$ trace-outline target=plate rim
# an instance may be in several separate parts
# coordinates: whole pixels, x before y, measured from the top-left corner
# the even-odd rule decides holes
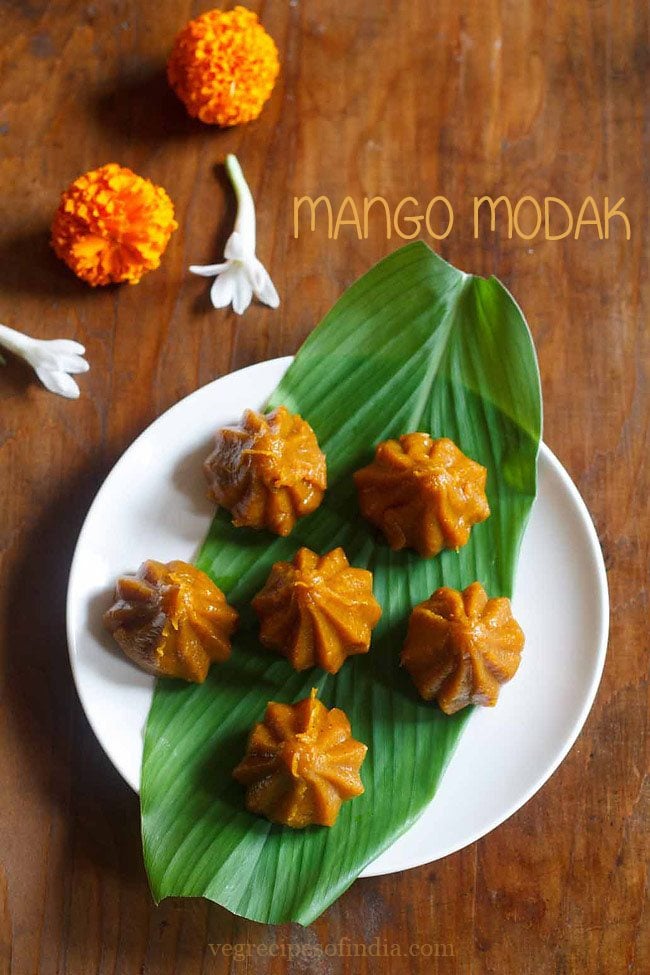
[[[573,503],[583,527],[596,573],[597,585],[596,597],[599,608],[596,664],[591,675],[591,680],[580,711],[562,748],[545,767],[521,799],[514,802],[486,828],[481,828],[458,844],[452,844],[433,858],[406,858],[402,865],[386,869],[373,870],[375,860],[362,871],[360,878],[386,876],[435,862],[470,846],[490,833],[524,807],[552,776],[570,752],[585,724],[594,702],[602,677],[606,658],[609,632],[609,596],[605,563],[595,527],[587,506],[570,476],[557,457],[544,441],[540,441],[538,463],[542,456],[559,478]],[[66,630],[69,660],[76,692],[86,718],[103,752],[126,784],[139,796],[139,789],[133,785],[105,748],[92,714],[85,704],[77,663],[76,640],[73,624],[74,609],[72,595],[72,583],[83,548],[84,537],[94,510],[114,474],[125,461],[126,456],[158,423],[163,421],[190,398],[230,376],[240,376],[263,367],[287,369],[295,357],[290,355],[260,361],[222,375],[197,388],[170,406],[144,428],[124,450],[104,478],[88,508],[78,535],[69,569],[66,596]]]

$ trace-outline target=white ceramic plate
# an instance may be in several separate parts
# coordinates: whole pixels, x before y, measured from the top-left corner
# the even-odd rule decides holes
[[[571,748],[592,706],[604,663],[608,629],[608,595],[603,559],[589,514],[569,476],[545,445],[539,457],[539,492],[523,542],[512,606],[526,634],[526,647],[516,678],[502,691],[497,708],[475,710],[436,796],[419,821],[363,872],[363,876],[382,875],[433,861],[476,841],[514,813],[544,784]],[[246,407],[262,407],[291,361],[290,357],[258,364],[226,376],[191,394],[160,417],[132,444],[108,476],[91,507],[79,537],[69,580],[67,618],[70,658],[79,695],[91,726],[110,759],[133,789],[138,790],[142,751],[142,733],[152,695],[153,680],[123,658],[101,626],[101,615],[109,604],[117,575],[135,570],[145,558],[191,560],[207,531],[214,509],[206,498],[201,466],[217,427],[237,419]]]

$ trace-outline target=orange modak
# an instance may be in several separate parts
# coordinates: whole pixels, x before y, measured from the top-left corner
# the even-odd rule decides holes
[[[167,67],[167,74],[170,85],[184,104],[189,114],[206,123],[228,126],[249,122],[257,118],[272,92],[279,70],[278,50],[273,40],[260,23],[255,13],[241,6],[227,11],[211,10],[190,21],[176,36]]]
[[[266,528],[281,536],[289,535],[297,519],[313,512],[321,503],[327,483],[326,461],[311,426],[299,415],[290,413],[283,405],[265,415],[250,410],[245,412],[240,424],[217,430],[214,450],[205,462],[204,469],[209,486],[209,494],[216,503],[231,512],[233,524],[258,529]]]
[[[445,713],[452,714],[470,704],[492,706],[496,704],[501,686],[513,677],[519,665],[525,635],[512,615],[510,601],[506,598],[489,598],[480,583],[474,582],[462,592],[448,587],[439,588],[426,600],[415,607],[411,613],[407,636],[401,655],[401,662],[411,676],[418,691],[425,700],[435,699]]]
[[[336,548],[321,557],[307,548],[299,548],[292,562],[275,562],[264,588],[254,597],[252,604],[260,620],[260,640],[266,646],[283,654],[297,671],[318,666],[331,673],[337,673],[349,655],[368,652],[371,634],[381,615],[381,608],[372,593],[372,575],[370,571],[351,567],[342,548]]]
[[[144,274],[158,267],[171,235],[177,227],[173,204],[163,188],[115,163],[110,163],[77,178],[64,192],[52,225],[51,244],[56,254],[80,278],[92,286],[126,282],[137,284]]]
[[[123,576],[117,580],[114,605],[104,614],[104,623],[126,656],[147,672],[160,676],[180,678],[201,684],[204,680],[212,663],[225,661],[231,654],[230,638],[237,624],[238,614],[227,602],[222,592],[205,573],[182,561],[174,561],[164,564],[151,559],[143,563],[135,576]]]
[[[344,712],[336,708],[329,710],[318,700],[314,688],[310,696],[294,704],[269,702],[262,722],[255,724],[249,736],[245,757],[233,771],[234,778],[246,787],[246,807],[249,811],[286,826],[300,828],[313,824],[334,826],[342,803],[363,793],[364,789],[359,772],[367,751],[366,745],[352,738],[350,724]]]
[[[424,557],[436,556],[443,548],[457,549],[467,543],[473,525],[485,520],[490,513],[485,491],[487,470],[469,458],[448,438],[433,439],[427,433],[409,433],[396,440],[387,440],[377,446],[374,461],[354,473],[361,511],[366,518],[382,530],[392,549],[397,550],[407,547],[415,549]]]

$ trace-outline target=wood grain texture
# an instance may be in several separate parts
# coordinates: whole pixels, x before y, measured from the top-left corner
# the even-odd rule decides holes
[[[588,0],[563,3],[396,0],[298,0],[252,3],[280,47],[284,70],[262,118],[245,128],[219,132],[188,119],[164,80],[164,61],[176,29],[210,4],[168,0],[6,0],[0,6],[0,320],[41,336],[69,335],[85,343],[92,366],[77,402],[63,401],[37,386],[26,367],[13,360],[0,373],[0,975],[165,975],[402,972],[618,975],[650,971],[650,926],[645,899],[648,852],[648,349],[649,23],[646,3]],[[248,363],[293,352],[346,286],[401,240],[386,240],[379,220],[362,242],[349,227],[333,242],[322,229],[293,238],[293,195],[418,198],[444,194],[455,204],[456,224],[439,251],[473,273],[496,273],[520,300],[535,335],[545,395],[545,438],[573,476],[593,515],[608,563],[612,608],[610,652],[598,698],[576,747],[540,793],[492,835],[441,862],[399,875],[359,882],[313,925],[271,928],[238,919],[203,901],[152,904],[142,866],[137,800],[107,761],[80,710],[67,661],[63,611],[67,574],[75,539],[93,494],[118,455],[155,416],[198,386]],[[48,227],[61,190],[81,172],[114,159],[166,186],[181,222],[160,268],[136,286],[91,291],[59,264],[48,248]],[[238,154],[259,205],[259,251],[284,299],[278,312],[253,306],[243,318],[208,308],[205,282],[186,274],[187,264],[216,260],[234,215],[219,163],[229,150]],[[629,242],[616,225],[608,242],[585,230],[579,241],[509,240],[503,231],[472,236],[472,196],[486,194],[558,196],[577,208],[585,196],[624,198],[633,229]],[[321,952],[346,937],[357,943],[399,945],[401,959],[336,957]],[[406,957],[410,944],[438,944],[438,958]],[[241,962],[215,946],[248,944],[257,952]]]

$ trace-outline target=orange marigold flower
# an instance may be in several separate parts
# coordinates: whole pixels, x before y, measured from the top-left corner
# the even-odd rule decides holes
[[[260,23],[255,13],[240,6],[228,11],[211,10],[189,22],[177,35],[167,67],[168,82],[186,106],[188,113],[206,123],[229,126],[256,119],[272,91],[279,69],[278,51],[273,40]]]
[[[116,163],[110,163],[77,178],[64,192],[53,222],[51,242],[56,255],[64,261],[76,275],[92,286],[123,282],[137,283],[145,273],[158,267],[172,232],[177,228],[173,205],[165,190]]]

